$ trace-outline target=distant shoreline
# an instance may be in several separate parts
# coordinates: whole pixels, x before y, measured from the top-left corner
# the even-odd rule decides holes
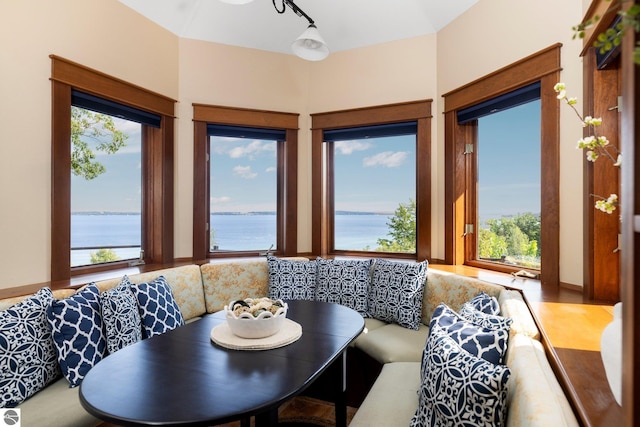
[[[138,215],[142,214],[139,212],[113,212],[91,211],[85,212],[72,212],[71,215]],[[251,212],[216,212],[210,214],[212,215],[276,215],[276,212],[270,211],[253,211]],[[387,216],[389,215],[393,215],[393,212],[374,212],[352,211],[337,211],[335,215],[383,215]]]

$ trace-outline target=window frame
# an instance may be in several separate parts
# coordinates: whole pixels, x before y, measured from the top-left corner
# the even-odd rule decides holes
[[[248,257],[261,255],[261,251],[229,251],[209,252],[210,240],[209,220],[210,144],[207,129],[208,124],[252,127],[285,130],[285,141],[277,141],[277,220],[277,249],[272,253],[283,256],[297,256],[297,192],[298,122],[299,114],[193,103],[194,138],[194,182],[193,205],[193,260],[204,260],[215,258]]]
[[[443,95],[445,104],[444,112],[445,116],[445,263],[456,265],[462,264],[505,272],[515,272],[523,268],[476,260],[477,233],[465,233],[465,224],[473,224],[477,231],[477,211],[474,193],[477,180],[475,168],[475,156],[465,156],[465,144],[471,141],[477,141],[477,120],[461,125],[457,121],[457,111],[488,100],[540,80],[541,130],[541,261],[540,279],[543,287],[556,289],[559,284],[559,153],[560,146],[559,125],[559,107],[553,87],[560,79],[560,44],[555,44],[508,66]]]
[[[389,258],[406,258],[420,260],[431,259],[431,109],[432,99],[423,100],[337,111],[311,114],[312,126],[312,253],[319,256],[335,255],[354,256],[369,256],[379,254]],[[416,144],[416,254],[364,251],[334,250],[334,211],[333,152],[324,141],[324,131],[344,128],[379,125],[415,121],[417,125]]]
[[[71,94],[73,89],[125,105],[161,115],[160,129],[142,125],[142,242],[145,263],[168,263],[174,260],[173,214],[174,148],[174,109],[176,101],[172,99],[87,67],[51,54],[52,68],[51,76],[52,88],[52,201],[51,224],[51,281],[66,280],[73,276],[123,268],[129,265],[129,260],[86,266],[70,267],[71,181],[70,163],[71,147]]]

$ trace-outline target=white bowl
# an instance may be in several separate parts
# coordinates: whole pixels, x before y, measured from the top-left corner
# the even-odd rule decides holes
[[[229,305],[224,307],[225,312],[228,324],[232,333],[242,338],[256,339],[257,338],[264,338],[276,334],[281,328],[284,322],[288,308],[288,305],[281,300],[275,300],[283,306],[277,310],[275,314],[265,310],[256,317],[247,312],[242,313],[237,317],[232,310],[232,306],[235,301],[231,301]],[[251,298],[243,300],[250,305],[255,302]]]

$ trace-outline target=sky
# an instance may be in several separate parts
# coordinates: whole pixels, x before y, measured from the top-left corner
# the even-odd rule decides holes
[[[339,141],[334,142],[335,194],[335,211],[358,211],[384,213],[393,213],[400,203],[408,203],[410,199],[415,200],[416,148],[416,139],[414,134],[405,136],[370,138],[361,140]]]
[[[92,180],[88,180],[71,174],[71,212],[141,212],[141,124],[117,118],[113,118],[117,129],[124,131],[128,136],[125,146],[113,154],[107,154],[94,149],[96,156],[95,160],[103,164],[106,168],[106,172]],[[91,141],[92,147],[96,145],[96,141]]]
[[[410,137],[376,138],[364,140],[335,142],[336,196],[336,210],[379,212],[389,213],[394,211],[400,202],[406,203],[411,198],[415,198],[415,136]],[[276,143],[271,141],[255,140],[221,137],[211,137],[212,145],[211,184],[210,188],[212,212],[275,211],[276,189]]]
[[[481,219],[527,212],[540,213],[540,105],[537,101],[481,118],[479,122],[479,195]],[[335,210],[392,213],[399,205],[415,198],[415,136],[399,136],[335,142]],[[216,137],[211,138],[211,176],[210,191],[212,212],[276,211],[276,143],[272,141]],[[141,173],[140,124],[117,119],[118,127],[129,134],[126,147],[111,155],[96,152],[97,160],[105,165],[108,172],[91,181],[72,175],[72,212],[102,211],[117,212],[141,212]]]
[[[535,101],[480,118],[478,125],[478,183],[479,215],[481,220],[527,212],[540,213],[540,156],[540,101]]]
[[[266,211],[275,212],[277,194],[276,141],[223,137],[211,137],[211,163],[210,204],[212,213],[221,212],[247,212]]]

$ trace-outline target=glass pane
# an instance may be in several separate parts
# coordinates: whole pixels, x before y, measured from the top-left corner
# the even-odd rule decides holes
[[[540,202],[541,198],[540,151],[540,100],[532,102],[486,116],[478,120],[478,152],[477,157],[478,179],[477,195],[478,233],[478,244],[477,253],[479,259],[538,269],[540,268]]]
[[[72,106],[71,177],[71,267],[121,260],[138,258],[141,250],[141,124],[123,119],[94,112]]]
[[[347,250],[415,253],[416,237],[415,217],[416,139],[415,135],[372,138],[357,140],[337,141],[333,143],[334,155],[334,200],[335,206],[334,229],[334,250]]]
[[[277,241],[277,143],[273,141],[252,139],[210,136],[210,151],[211,155],[210,168],[210,251],[262,251],[271,248],[276,249]]]

